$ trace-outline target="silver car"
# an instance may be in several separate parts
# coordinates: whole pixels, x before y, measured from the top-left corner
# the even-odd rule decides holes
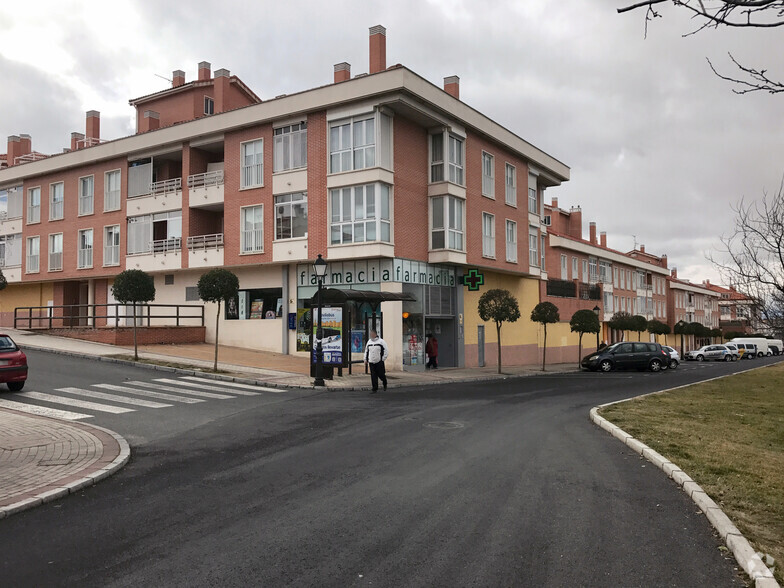
[[[697,350],[693,350],[686,353],[686,358],[689,360],[695,360],[700,362],[708,360],[719,361],[732,361],[732,354],[726,346],[722,345],[706,345]]]
[[[662,348],[669,353],[670,357],[670,362],[668,367],[671,369],[677,368],[681,360],[679,352],[674,348],[666,345],[662,345]]]

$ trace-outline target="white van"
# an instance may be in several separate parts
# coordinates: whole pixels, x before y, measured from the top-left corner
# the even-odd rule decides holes
[[[778,355],[784,353],[784,346],[781,339],[768,339],[768,344],[769,348],[773,355]]]
[[[769,340],[765,338],[757,337],[743,337],[741,338],[734,338],[729,342],[736,343],[750,343],[756,345],[757,349],[757,357],[772,356],[772,352],[770,349],[768,344]]]

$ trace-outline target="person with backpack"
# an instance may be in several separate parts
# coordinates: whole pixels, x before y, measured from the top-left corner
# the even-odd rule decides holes
[[[383,389],[387,391],[387,379],[385,373],[385,365],[384,363],[388,356],[388,347],[385,341],[379,337],[376,329],[370,329],[370,336],[365,349],[365,368],[369,367],[371,379],[372,389],[371,393],[376,393],[378,390],[378,382],[380,378],[383,385]]]

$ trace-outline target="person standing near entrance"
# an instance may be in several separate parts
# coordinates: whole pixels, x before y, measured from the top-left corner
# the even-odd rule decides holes
[[[376,330],[370,330],[370,338],[366,344],[365,353],[365,363],[366,369],[369,365],[372,388],[372,393],[378,392],[378,380],[380,379],[383,385],[383,389],[387,390],[387,379],[385,373],[385,365],[384,363],[388,356],[388,347],[384,340],[379,337]]]
[[[431,334],[427,334],[426,352],[428,359],[426,366],[427,369],[433,368],[434,369],[438,368],[437,356],[438,358],[438,341],[436,337]]]

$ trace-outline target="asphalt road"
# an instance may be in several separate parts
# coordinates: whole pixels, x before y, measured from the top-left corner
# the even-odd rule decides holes
[[[548,375],[500,381],[422,388],[398,389],[372,396],[361,392],[287,393],[270,401],[255,396],[225,414],[227,404],[212,402],[198,409],[220,411],[210,418],[206,412],[167,435],[149,433],[134,448],[131,463],[110,479],[80,493],[0,521],[0,584],[11,586],[601,586],[743,586],[732,560],[721,555],[719,540],[691,500],[655,468],[589,422],[588,409],[597,404],[774,362],[776,358],[729,364],[689,364],[661,374],[639,373]],[[138,416],[110,417],[132,427]]]

